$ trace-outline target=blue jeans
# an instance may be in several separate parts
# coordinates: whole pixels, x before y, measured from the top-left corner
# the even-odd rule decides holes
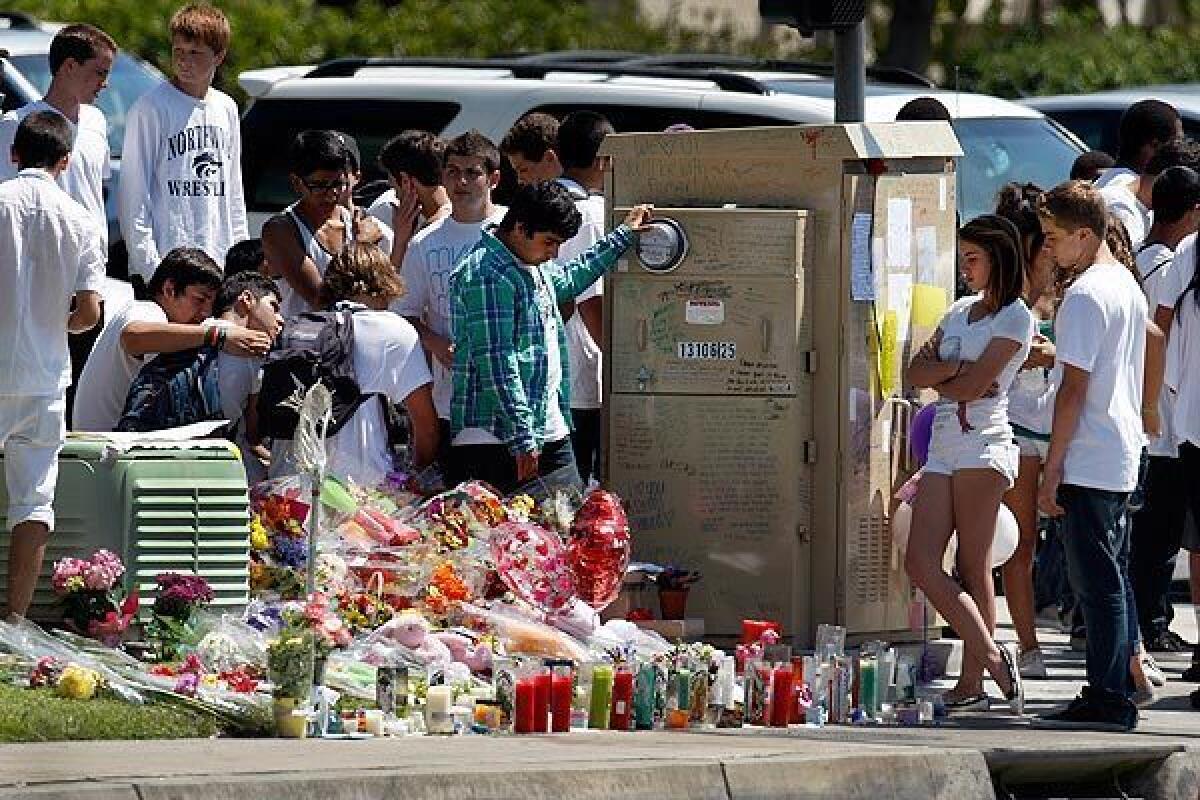
[[[1064,484],[1059,489],[1058,500],[1065,512],[1062,527],[1062,542],[1066,553],[1069,578],[1087,628],[1087,678],[1092,692],[1107,700],[1128,699],[1131,691],[1129,665],[1137,628],[1131,588],[1126,569],[1129,547],[1129,516],[1127,512],[1128,494]]]

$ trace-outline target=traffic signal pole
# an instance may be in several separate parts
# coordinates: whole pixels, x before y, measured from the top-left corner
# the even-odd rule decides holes
[[[864,122],[865,108],[865,24],[860,21],[852,27],[835,31],[834,59],[835,122],[840,123]]]

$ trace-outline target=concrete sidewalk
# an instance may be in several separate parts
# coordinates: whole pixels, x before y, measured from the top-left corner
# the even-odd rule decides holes
[[[406,800],[478,798],[577,798],[603,800],[659,798],[705,798],[710,800],[840,798],[987,798],[1001,796],[1122,796],[1194,800],[1200,796],[1200,713],[1190,710],[1186,694],[1196,687],[1173,680],[1133,734],[1039,731],[1001,711],[961,716],[934,728],[861,728],[834,726],[813,729],[632,733],[591,732],[557,736],[432,738],[368,741],[211,740],[26,744],[0,746],[0,798],[111,800],[288,800],[402,797]],[[1046,632],[1043,638],[1054,679],[1028,683],[1031,714],[1073,697],[1082,677],[1082,655],[1068,651],[1064,635]],[[1177,630],[1192,641],[1196,634],[1190,607],[1182,607]],[[1158,659],[1175,679],[1190,659],[1185,655]]]

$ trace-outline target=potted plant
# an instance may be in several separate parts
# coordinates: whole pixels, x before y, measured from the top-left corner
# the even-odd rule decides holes
[[[657,585],[662,619],[667,620],[680,620],[685,618],[687,600],[690,587],[700,579],[701,575],[698,571],[688,570],[669,565],[653,577]]]
[[[157,643],[159,661],[174,661],[181,657],[181,646],[197,644],[198,638],[195,628],[195,614],[215,599],[215,593],[205,578],[195,575],[167,572],[156,576],[157,589],[148,632]]]

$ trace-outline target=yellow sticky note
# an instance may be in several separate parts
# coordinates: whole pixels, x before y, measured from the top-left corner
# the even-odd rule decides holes
[[[888,311],[884,317],[880,358],[880,387],[883,397],[889,397],[893,392],[897,384],[898,348],[898,319],[895,311]]]
[[[947,293],[942,287],[925,284],[917,284],[913,287],[911,319],[914,326],[929,328],[936,327],[940,322],[948,306]]]

